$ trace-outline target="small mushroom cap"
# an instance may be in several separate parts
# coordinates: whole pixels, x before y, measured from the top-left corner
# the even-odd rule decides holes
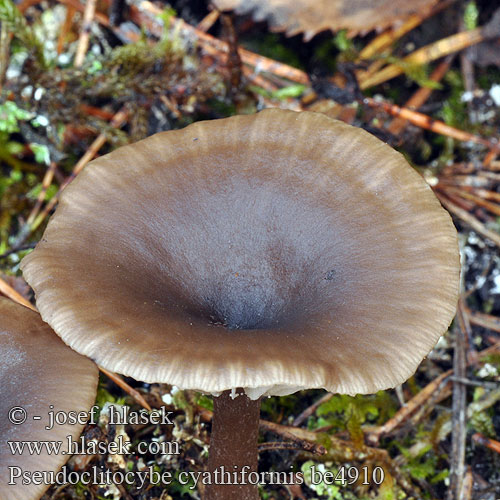
[[[410,1],[378,0],[213,0],[216,7],[222,10],[228,10],[235,9],[237,13],[243,14],[252,12],[254,19],[259,21],[268,20],[272,28],[278,31],[286,31],[288,37],[303,32],[306,40],[312,38],[315,34],[328,29],[336,31],[346,28],[351,36],[360,33],[366,33],[375,29],[383,29],[405,20],[412,15],[429,9],[436,4],[438,0],[414,0]]]
[[[95,398],[98,378],[98,369],[92,361],[71,350],[36,313],[5,298],[0,299],[0,500],[32,500],[40,498],[49,485],[22,484],[23,477],[14,478],[15,485],[9,485],[11,467],[17,467],[30,474],[37,471],[58,471],[69,457],[62,452],[67,450],[67,435],[76,440],[83,429],[83,425],[55,425],[52,430],[45,430],[46,425],[50,427],[49,412],[88,412]],[[56,454],[48,454],[45,447],[40,454],[31,454],[25,449],[22,455],[12,453],[8,443],[17,441],[63,441],[61,451]],[[9,418],[10,411],[16,407],[26,410],[26,421],[18,425],[13,424]],[[13,410],[12,418],[19,422],[22,416],[22,410]]]
[[[321,388],[340,393],[371,393],[406,381],[450,324],[455,311],[458,289],[459,263],[456,229],[428,186],[399,153],[366,132],[316,113],[266,110],[255,115],[195,123],[182,130],[161,133],[93,161],[64,192],[61,202],[37,248],[22,261],[24,275],[35,291],[42,316],[69,345],[107,369],[149,382],[162,382],[213,393],[242,386],[252,398],[264,394],[284,394],[307,388]]]

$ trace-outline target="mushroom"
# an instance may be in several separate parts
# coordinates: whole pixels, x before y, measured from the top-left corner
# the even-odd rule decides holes
[[[67,459],[68,436],[75,440],[84,427],[84,423],[70,422],[74,419],[83,422],[95,398],[98,378],[98,369],[92,361],[71,350],[36,313],[5,298],[0,298],[0,378],[1,382],[0,411],[0,499],[5,500],[33,500],[40,497],[50,484],[46,479],[45,472],[57,472]],[[40,447],[40,453],[30,453],[27,446],[22,452],[16,447],[25,441],[29,441]],[[54,442],[56,447],[59,440],[63,443],[58,451],[49,453],[43,442]]]
[[[163,132],[94,160],[68,187],[38,246],[22,262],[23,273],[35,291],[40,314],[69,345],[105,368],[147,382],[163,382],[216,395],[209,469],[214,473],[223,465],[230,473],[246,464],[254,471],[257,461],[257,432],[260,396],[283,395],[312,387],[339,393],[370,393],[398,385],[411,376],[452,320],[457,300],[459,268],[457,237],[453,224],[425,182],[396,151],[364,131],[315,113],[272,109],[252,115],[195,123],[182,130]],[[206,498],[258,498],[255,484],[209,486]]]
[[[310,39],[319,32],[328,29],[335,31],[347,29],[351,37],[359,33],[366,33],[375,29],[384,29],[403,21],[412,15],[428,11],[436,4],[438,0],[415,0],[411,2],[395,2],[391,0],[246,0],[212,0],[217,9],[230,10],[235,9],[238,14],[252,13],[254,18],[258,21],[268,20],[272,28],[276,31],[285,31],[289,37],[303,32],[306,40]]]

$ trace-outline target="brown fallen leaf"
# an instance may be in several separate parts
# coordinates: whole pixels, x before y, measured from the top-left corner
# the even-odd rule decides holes
[[[328,29],[335,31],[346,28],[351,36],[360,33],[366,33],[374,29],[383,29],[403,21],[413,14],[425,13],[436,4],[438,0],[414,0],[410,2],[399,0],[253,0],[213,0],[214,5],[221,10],[230,10],[235,9],[237,13],[248,13],[253,12],[254,19],[259,21],[267,20],[273,29],[279,31],[285,31],[289,37],[303,31],[305,40],[311,39],[316,33]]]

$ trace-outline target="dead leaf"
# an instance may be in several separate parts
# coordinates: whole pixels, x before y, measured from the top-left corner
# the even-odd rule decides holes
[[[316,33],[328,29],[335,31],[343,29],[349,30],[349,35],[363,34],[375,29],[383,29],[403,21],[413,14],[425,12],[437,3],[437,0],[414,0],[410,1],[396,0],[213,0],[214,5],[221,10],[230,10],[235,9],[237,13],[248,13],[253,12],[253,18],[258,21],[267,20],[275,31],[285,31],[289,37],[303,31],[305,40],[311,39]]]

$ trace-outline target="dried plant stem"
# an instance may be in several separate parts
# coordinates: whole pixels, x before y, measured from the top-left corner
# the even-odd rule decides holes
[[[396,28],[390,28],[376,37],[362,49],[359,55],[359,59],[368,59],[380,53],[385,49],[401,38],[407,33],[422,23],[426,19],[436,14],[453,3],[453,0],[446,0],[441,2],[431,10],[423,14],[415,14],[409,17],[403,24]]]
[[[369,106],[382,109],[393,116],[400,117],[422,128],[444,135],[448,136],[461,141],[472,142],[483,145],[491,149],[499,150],[500,145],[487,139],[450,126],[438,120],[435,120],[425,114],[382,101],[367,97],[363,100]]]
[[[83,19],[80,35],[79,39],[74,63],[75,67],[79,67],[84,63],[85,55],[88,49],[90,32],[96,9],[96,0],[86,0],[86,2]]]
[[[10,42],[13,35],[9,32],[5,23],[2,23],[0,27],[0,91],[2,90],[9,62],[10,46]]]
[[[468,200],[474,201],[477,205],[481,206],[486,209],[490,212],[500,217],[500,205],[491,202],[484,199],[483,198],[472,193],[470,193],[463,189],[454,187],[446,187],[445,192],[453,193],[464,198]]]
[[[451,201],[448,197],[443,195],[439,190],[434,190],[441,202],[451,213],[459,218],[484,237],[489,239],[499,247],[500,247],[500,235],[496,232],[488,229],[476,218],[467,211],[459,207],[455,202]]]
[[[58,191],[30,226],[28,234],[37,229],[50,212],[56,205],[62,192],[69,183],[73,180],[89,161],[91,161],[107,140],[106,134],[101,133],[92,143],[88,149],[75,166],[72,173],[61,185]],[[126,111],[122,109],[114,115],[111,124],[113,127],[117,128],[125,122],[127,115]]]
[[[416,14],[409,17],[402,25],[397,28],[390,28],[385,31],[376,37],[359,52],[359,60],[369,59],[379,54],[407,33],[419,25],[425,19],[422,17]]]
[[[151,407],[140,393],[136,390],[127,384],[120,376],[101,367],[100,368],[101,372],[105,374],[109,378],[117,385],[128,393],[137,402],[142,406],[149,411],[151,411]]]
[[[37,198],[37,200],[26,222],[29,227],[33,222],[38,214],[43,203],[48,189],[52,183],[53,178],[55,170],[57,166],[56,162],[51,162],[46,172],[42,181],[42,188]]]
[[[433,89],[428,87],[420,87],[405,104],[404,107],[411,110],[415,110],[421,107],[428,99],[433,91]],[[431,81],[438,82],[442,79],[450,67],[453,57],[454,56],[449,56],[440,63],[432,73],[429,78]],[[408,121],[400,117],[394,119],[386,129],[394,135],[399,135],[408,123]]]
[[[452,421],[452,447],[450,457],[450,487],[447,494],[448,500],[452,500],[461,498],[462,486],[465,469],[466,406],[466,386],[456,379],[453,382]],[[453,363],[454,375],[459,378],[466,378],[466,327],[461,305],[462,299],[459,299],[458,316],[459,327],[455,329],[455,345]]]
[[[474,442],[486,447],[500,454],[500,442],[486,437],[479,433],[475,433],[472,437],[472,439]]]
[[[0,277],[0,293],[1,293],[15,302],[29,308],[34,311],[38,310],[26,299],[18,292],[7,283]]]
[[[293,425],[295,426],[299,426],[313,414],[314,414],[318,407],[322,404],[328,401],[333,397],[333,393],[327,393],[316,401],[295,418]]]
[[[58,37],[56,49],[58,54],[61,54],[63,51],[65,43],[71,28],[76,10],[73,6],[67,6],[66,12],[65,19],[61,27]]]
[[[500,318],[498,317],[476,311],[473,311],[469,309],[465,309],[470,320],[470,322],[477,325],[500,333]]]
[[[401,65],[393,64],[387,66],[375,74],[367,77],[360,80],[360,88],[365,89],[379,84],[398,76],[404,72],[403,65],[422,65],[476,44],[484,40],[483,31],[481,27],[473,30],[462,32],[440,40],[417,50],[401,60]]]
[[[367,433],[366,438],[370,444],[377,444],[381,437],[392,433],[400,426],[423,408],[432,397],[436,403],[443,398],[436,392],[444,391],[451,382],[450,378],[453,374],[453,369],[450,369],[434,379],[425,387],[420,391],[403,407],[390,419],[383,425],[374,429]],[[494,353],[500,352],[500,341],[478,353],[476,359],[466,363],[471,365],[475,364],[476,360],[479,360]]]
[[[269,72],[275,75],[298,83],[309,84],[309,79],[306,73],[300,70],[274,60],[254,53],[240,47],[238,51],[243,63],[257,68],[259,72]],[[229,53],[229,47],[227,43],[199,30],[180,19],[175,17],[171,17],[170,22],[171,26],[191,36],[195,35],[202,45],[204,47],[208,45],[213,47],[223,53]],[[161,14],[161,10],[153,4],[147,0],[143,0],[140,4],[140,9],[134,6],[131,6],[131,16],[134,21],[141,25],[145,25],[151,32],[157,36],[161,36],[163,27],[158,24],[156,20],[150,18],[143,13],[141,9],[156,16]]]
[[[220,13],[218,10],[214,9],[205,16],[198,24],[196,28],[200,31],[205,32],[209,31],[210,29],[213,25],[218,19],[220,15]]]

